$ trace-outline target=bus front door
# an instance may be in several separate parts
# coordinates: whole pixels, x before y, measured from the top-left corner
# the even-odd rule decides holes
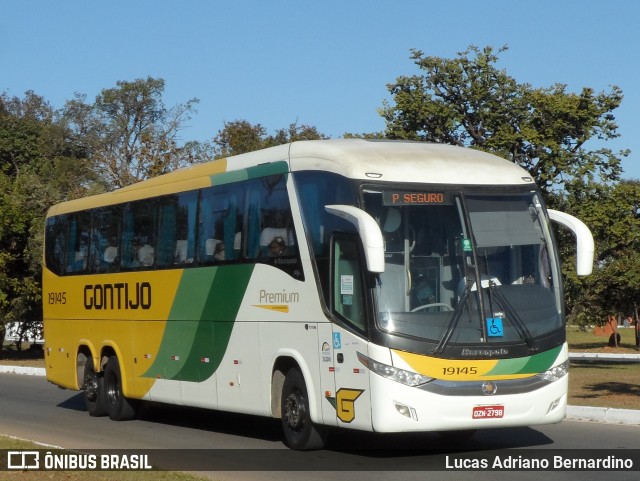
[[[334,399],[333,404],[335,408],[338,426],[367,430],[371,430],[371,414],[369,380],[368,370],[358,360],[357,352],[367,355],[367,343],[346,329],[334,325],[333,334],[333,361],[335,385]]]
[[[336,410],[337,422],[338,426],[350,427],[367,430],[371,430],[371,415],[368,371],[358,359],[358,352],[367,355],[367,343],[362,335],[356,333],[365,331],[366,321],[366,291],[363,276],[363,263],[358,236],[336,235],[334,239],[333,254],[333,311],[341,324],[334,323],[332,329],[332,345],[335,386],[332,402]]]

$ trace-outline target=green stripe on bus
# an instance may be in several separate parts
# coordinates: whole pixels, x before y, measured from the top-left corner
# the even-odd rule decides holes
[[[556,360],[561,351],[563,346],[558,346],[558,347],[537,355],[531,357],[528,362],[519,373],[542,373],[550,368]]]
[[[212,185],[222,185],[257,178],[273,175],[284,174],[288,173],[288,163],[285,161],[276,161],[257,166],[239,170],[212,175],[211,180]]]
[[[185,270],[178,288],[161,344],[153,364],[142,376],[149,377],[198,382],[208,379],[218,368],[227,348],[236,317],[253,270],[253,264]]]
[[[559,346],[548,351],[524,358],[506,359],[499,360],[496,366],[486,374],[486,376],[497,375],[520,374],[533,374],[543,372],[550,368],[557,358],[563,346]]]

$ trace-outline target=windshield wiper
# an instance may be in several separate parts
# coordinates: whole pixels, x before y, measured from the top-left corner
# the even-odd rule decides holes
[[[468,306],[468,301],[473,283],[473,281],[466,280],[464,290],[455,308],[451,318],[448,323],[444,334],[433,352],[434,354],[438,354],[442,353],[448,344],[455,330],[464,310],[464,306]]]
[[[501,309],[509,316],[519,335],[525,342],[530,351],[537,351],[538,349],[535,345],[533,338],[525,323],[519,315],[516,309],[515,310],[508,300],[508,299],[493,283],[489,283],[489,289],[490,293],[496,300]]]

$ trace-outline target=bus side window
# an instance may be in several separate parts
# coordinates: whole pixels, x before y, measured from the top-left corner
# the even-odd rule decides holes
[[[194,263],[195,257],[195,246],[197,198],[197,192],[188,192],[164,197],[160,200],[157,252],[156,266],[161,267]]]
[[[244,190],[242,183],[236,183],[204,189],[201,193],[198,226],[198,260],[202,263],[217,263],[238,260],[241,255],[242,229],[243,219],[242,215]]]
[[[90,221],[89,212],[82,212],[78,213],[72,214],[69,217],[66,251],[66,273],[78,273],[85,272],[87,268],[88,255],[89,249],[89,231]]]
[[[366,312],[365,293],[362,274],[363,270],[362,258],[359,253],[359,239],[355,236],[336,236],[333,247],[333,311],[359,330],[364,331],[366,327]]]
[[[122,252],[121,264],[122,268],[129,269],[149,268],[154,265],[155,260],[156,230],[157,218],[156,203],[151,200],[133,202],[125,205],[123,213]]]
[[[58,275],[62,275],[64,271],[65,250],[66,238],[67,215],[61,215],[47,219],[46,230],[45,255],[45,263],[49,270]]]
[[[118,246],[120,218],[120,214],[121,210],[119,206],[97,208],[92,210],[92,231],[90,255],[90,263],[92,272],[113,272],[118,270],[119,266],[119,259]]]

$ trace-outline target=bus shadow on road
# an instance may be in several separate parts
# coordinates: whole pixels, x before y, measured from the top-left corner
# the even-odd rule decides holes
[[[375,458],[416,457],[433,454],[469,452],[493,450],[543,447],[553,444],[553,440],[540,431],[530,427],[505,428],[478,430],[471,436],[467,436],[463,433],[400,433],[394,434],[378,433],[332,428],[328,429],[328,443],[325,450],[341,453]],[[181,406],[175,406],[158,403],[145,402],[140,405],[137,421],[170,425],[190,429],[272,442],[282,442],[283,438],[280,420],[271,418]],[[82,394],[78,393],[58,404],[61,408],[86,412]]]
[[[70,410],[86,412],[86,408],[83,397],[82,393],[80,392],[57,404],[57,407],[59,407]]]

